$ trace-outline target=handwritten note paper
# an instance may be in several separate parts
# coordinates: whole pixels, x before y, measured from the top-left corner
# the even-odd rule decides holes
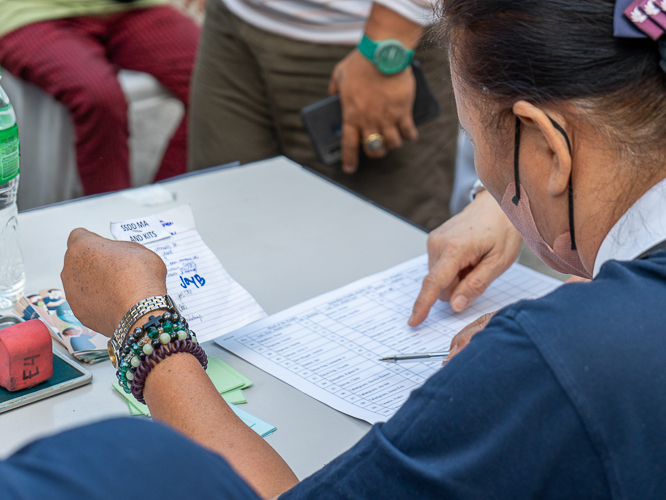
[[[167,290],[201,343],[265,317],[266,313],[249,293],[231,277],[198,233],[190,205],[183,205],[154,216],[111,224],[111,233],[118,239],[132,240],[143,244],[158,254],[163,260],[167,268]],[[161,229],[167,230],[167,237],[161,237]]]
[[[111,231],[114,237],[118,240],[129,241],[144,244],[151,242],[157,241],[170,237],[170,232],[161,224],[159,216],[151,216],[134,219],[120,223],[111,223]]]
[[[442,365],[440,361],[392,364],[378,361],[380,357],[400,353],[439,351],[449,346],[452,338],[458,331],[484,313],[495,311],[518,300],[543,296],[562,283],[516,263],[495,281],[479,299],[463,313],[454,314],[447,303],[440,302],[434,306],[427,320],[417,328],[408,327],[407,322],[423,279],[428,269],[425,255],[318,297],[216,339],[218,344],[305,393],[338,410],[371,423],[387,420],[399,409],[413,390],[421,386]]]

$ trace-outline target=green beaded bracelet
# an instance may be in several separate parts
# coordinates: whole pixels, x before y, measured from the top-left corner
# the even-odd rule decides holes
[[[122,357],[116,373],[120,385],[126,393],[131,393],[131,387],[135,372],[143,360],[161,347],[179,341],[190,340],[196,344],[198,342],[195,333],[189,330],[187,322],[179,313],[166,312],[159,316],[150,316],[148,321],[141,327],[136,327],[132,334],[128,336],[127,342],[123,346],[121,350]]]

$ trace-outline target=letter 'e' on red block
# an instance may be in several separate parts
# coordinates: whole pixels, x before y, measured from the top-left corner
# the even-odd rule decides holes
[[[32,387],[50,378],[53,374],[53,357],[50,333],[47,326],[38,319],[29,320],[0,330],[0,386],[12,392]]]

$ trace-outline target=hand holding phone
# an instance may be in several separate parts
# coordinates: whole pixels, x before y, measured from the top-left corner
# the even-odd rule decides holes
[[[313,144],[319,160],[326,165],[333,165],[341,161],[342,111],[339,95],[335,95],[303,108],[301,112],[301,118]],[[422,67],[415,59],[412,63],[412,68],[416,84],[416,92],[413,110],[414,121],[417,126],[438,116],[441,112],[438,102],[428,82]]]

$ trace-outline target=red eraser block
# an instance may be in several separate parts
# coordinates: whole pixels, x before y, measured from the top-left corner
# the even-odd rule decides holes
[[[38,319],[29,320],[0,330],[0,385],[9,391],[16,391],[32,387],[50,378],[53,374],[53,357],[50,333],[47,326]]]

